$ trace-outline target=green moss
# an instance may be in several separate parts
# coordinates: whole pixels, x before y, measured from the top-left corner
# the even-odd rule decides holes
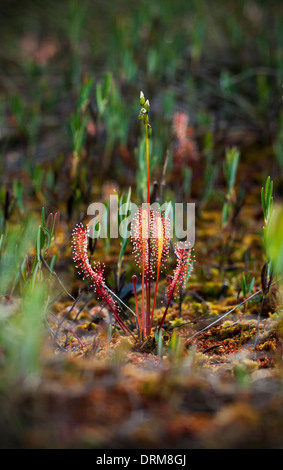
[[[220,295],[224,293],[223,284],[222,282],[216,281],[207,281],[202,287],[202,294],[206,297],[218,298]],[[230,295],[233,291],[233,289],[229,286],[226,288],[225,286],[225,295]]]
[[[181,318],[174,318],[176,319],[172,320],[169,322],[173,327],[176,326],[182,325],[183,321],[183,319]]]

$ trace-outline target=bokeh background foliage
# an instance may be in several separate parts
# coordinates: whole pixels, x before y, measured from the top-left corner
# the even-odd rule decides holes
[[[129,195],[141,202],[146,190],[144,155],[145,142],[138,118],[140,89],[149,98],[153,134],[151,142],[151,167],[154,196],[175,201],[195,201],[197,208],[197,221],[215,223],[208,234],[202,230],[197,282],[206,288],[209,296],[215,294],[212,280],[219,246],[222,242],[221,223],[230,244],[229,230],[243,234],[255,223],[261,227],[260,189],[269,175],[274,183],[274,199],[279,201],[283,194],[283,124],[282,101],[283,45],[282,1],[246,0],[207,1],[203,0],[102,1],[56,0],[2,0],[0,10],[0,293],[0,345],[1,447],[35,445],[40,441],[32,433],[28,443],[22,438],[27,424],[41,419],[41,398],[37,393],[44,366],[50,359],[44,348],[46,336],[55,338],[47,320],[53,305],[62,292],[52,273],[53,268],[70,283],[75,279],[71,271],[70,234],[74,224],[82,220],[90,203],[100,199],[105,201],[114,188],[123,202]],[[255,271],[244,274],[244,291],[250,294],[257,283],[260,288],[260,270],[265,254],[250,236],[251,261],[237,248],[240,254],[232,262],[243,262],[246,272],[252,265]],[[278,276],[282,273],[282,210],[277,208],[267,234],[267,254],[274,263]],[[67,432],[70,411],[61,406],[47,435],[51,443],[58,442],[71,447],[76,438]],[[167,351],[170,362],[176,366],[183,351],[180,339],[174,332]],[[233,373],[239,383],[247,385],[251,365],[238,364]],[[67,374],[66,383],[85,374],[68,362],[57,369]],[[117,378],[126,350],[116,352],[108,373]],[[54,249],[52,220],[47,214],[58,212],[62,226],[57,237],[58,247]],[[234,286],[238,273],[216,266],[224,280]],[[242,208],[245,194],[251,219],[239,222],[237,210]],[[37,406],[22,407],[21,390],[28,390]],[[52,435],[62,410],[66,426],[61,433]],[[126,246],[122,242],[122,250],[115,253],[121,275]],[[220,212],[220,230],[215,235],[215,225],[219,219],[210,219],[209,210]],[[171,405],[171,389],[179,385],[167,379],[169,409]],[[90,445],[98,446],[102,437],[95,431]],[[200,306],[206,314],[207,304],[192,303],[198,314]],[[110,240],[104,240],[103,248],[108,255],[111,251]],[[230,210],[235,209],[235,224],[229,225]],[[113,268],[106,273],[114,290]],[[145,384],[145,394],[151,395],[154,385]],[[158,357],[164,353],[164,346],[159,337]],[[72,402],[73,394],[66,396],[66,403]],[[166,182],[163,193],[157,184]],[[195,360],[193,354],[182,367]],[[282,421],[276,422],[276,426],[282,431]],[[203,220],[202,212],[206,207],[208,212]],[[192,422],[183,428],[194,429]],[[116,289],[121,288],[119,276]],[[265,429],[264,417],[261,430]]]

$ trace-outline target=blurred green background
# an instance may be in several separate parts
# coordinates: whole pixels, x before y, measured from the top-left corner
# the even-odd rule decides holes
[[[91,107],[87,129],[89,160],[99,176],[106,171],[108,176],[127,184],[135,178],[136,168],[133,156],[140,138],[140,127],[137,121],[139,90],[150,99],[156,162],[162,165],[166,150],[173,154],[174,134],[171,128],[175,112],[186,113],[193,128],[201,163],[207,152],[209,133],[213,134],[213,147],[223,155],[221,148],[232,144],[244,149],[258,146],[269,150],[258,155],[263,167],[278,174],[278,164],[282,173],[282,134],[279,140],[280,114],[282,103],[282,52],[283,34],[281,1],[220,1],[216,2],[179,0],[174,2],[161,0],[132,2],[122,1],[21,1],[2,1],[0,23],[1,50],[0,55],[1,179],[9,182],[21,168],[27,170],[32,185],[54,195],[62,184],[62,178],[53,176],[65,163],[71,147],[66,128],[76,107],[80,88],[88,79],[93,81],[90,96]],[[111,74],[111,91],[102,90],[106,74]],[[102,95],[97,88],[101,85]]]

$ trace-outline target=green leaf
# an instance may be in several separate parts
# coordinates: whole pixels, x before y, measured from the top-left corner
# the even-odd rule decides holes
[[[273,191],[273,182],[270,177],[269,175],[266,181],[265,188],[262,188],[261,193],[261,201],[265,222],[266,225],[272,213],[273,201],[273,195],[272,197]]]
[[[37,234],[37,240],[36,247],[37,259],[38,263],[41,263],[40,257],[41,253],[42,245],[42,231],[41,226],[39,226]]]
[[[36,279],[36,277],[39,267],[40,269],[41,263],[42,262],[37,262],[35,268],[33,272],[32,281],[32,288],[34,288]]]
[[[282,236],[283,230],[283,210],[282,206],[276,206],[271,215],[266,229],[265,241],[266,249],[268,260],[270,260],[275,273],[278,275],[283,275],[283,240]]]
[[[96,86],[96,94],[97,106],[100,114],[102,115],[104,112],[104,103],[102,93],[102,88],[101,83],[98,83]]]
[[[107,99],[110,92],[111,87],[112,83],[112,74],[108,72],[105,77],[103,85],[103,98],[106,99]]]
[[[21,274],[24,281],[25,283],[27,280],[27,275],[26,268],[27,260],[27,256],[26,256],[23,261],[21,267],[20,272],[21,270]]]
[[[158,333],[158,331],[155,332],[155,340],[157,344],[157,348],[158,356],[161,357],[162,357],[163,349],[163,332],[161,329]]]
[[[250,294],[252,292],[254,285],[255,281],[255,277],[253,277],[250,282],[249,284],[247,293]]]
[[[42,207],[41,216],[41,226],[42,228],[45,227],[45,211],[44,207]]]
[[[89,102],[89,99],[94,80],[91,78],[87,78],[86,82],[82,84],[79,95],[78,104],[78,106],[77,107],[83,111],[84,111],[87,106]]]
[[[266,208],[265,201],[264,188],[262,188],[261,191],[261,201],[264,217],[265,221],[266,219]]]
[[[226,177],[228,181],[228,192],[230,193],[232,190],[235,184],[236,175],[239,162],[240,154],[237,148],[236,147],[232,147],[231,149],[226,150]]]
[[[43,246],[41,247],[44,248],[45,246],[46,250],[50,245],[52,237],[51,238],[51,233],[46,227],[42,227],[44,228],[42,229],[45,237]]]
[[[230,205],[228,203],[224,203],[223,209],[222,212],[222,226],[225,227],[228,221],[229,216],[230,212]]]
[[[49,267],[52,272],[54,270],[54,266],[57,258],[57,254],[56,254],[52,257]]]

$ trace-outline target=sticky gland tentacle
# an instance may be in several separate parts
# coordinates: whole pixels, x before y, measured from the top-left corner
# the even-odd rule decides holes
[[[185,288],[188,279],[192,271],[194,262],[194,257],[192,251],[189,247],[180,247],[177,243],[176,247],[175,252],[177,259],[177,265],[174,271],[173,277],[170,281],[166,296],[167,300],[167,303],[162,319],[158,328],[158,333],[163,325],[173,296],[176,296],[180,288],[180,287]]]
[[[120,317],[118,313],[118,306],[106,288],[102,266],[98,262],[92,267],[88,259],[87,251],[89,231],[89,227],[84,227],[83,224],[77,224],[72,233],[73,259],[79,272],[84,278],[89,277],[91,281],[91,287],[93,287],[98,299],[104,300],[111,310],[117,322],[123,331],[133,336],[132,333]]]
[[[142,271],[142,303],[141,310],[142,308],[141,317],[141,336],[143,337],[145,334],[145,328],[148,332],[148,322],[145,316],[145,293],[147,293],[147,298],[149,292],[148,287],[152,268],[150,260],[150,245],[148,241],[150,238],[150,229],[149,216],[150,218],[148,208],[140,207],[136,216],[133,222],[132,227],[131,235],[134,247],[134,250],[133,250],[137,264],[141,267]]]
[[[152,327],[153,318],[157,295],[158,286],[160,273],[162,264],[166,264],[165,263],[168,257],[169,251],[169,245],[170,241],[169,234],[170,222],[169,218],[164,215],[158,213],[154,213],[152,220],[152,227],[153,241],[154,241],[152,253],[156,263],[156,282],[152,309],[151,316],[151,321],[150,326]]]

